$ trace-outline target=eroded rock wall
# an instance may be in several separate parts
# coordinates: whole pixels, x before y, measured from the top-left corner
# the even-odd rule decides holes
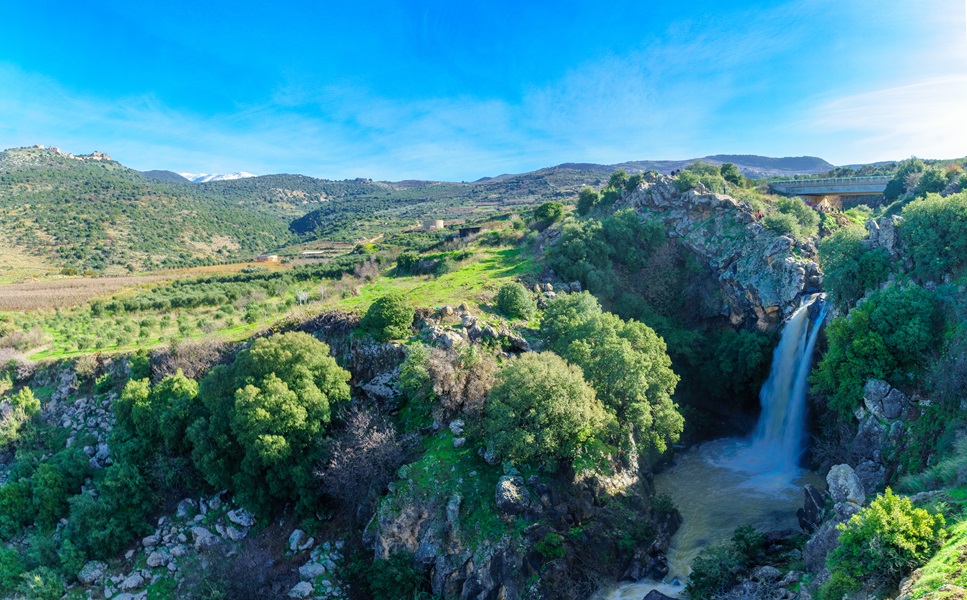
[[[695,254],[717,274],[724,300],[720,313],[737,326],[750,320],[762,329],[776,327],[798,307],[803,295],[819,291],[823,279],[816,260],[816,251],[813,244],[778,235],[761,224],[751,206],[728,196],[709,192],[702,186],[684,193],[678,192],[670,178],[658,175],[647,179],[637,190],[626,194],[616,203],[615,208],[632,208],[643,216],[660,220],[667,228],[669,233]]]

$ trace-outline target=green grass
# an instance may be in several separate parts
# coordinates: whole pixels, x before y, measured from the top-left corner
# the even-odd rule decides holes
[[[967,521],[963,521],[947,530],[950,535],[947,542],[930,560],[921,570],[921,575],[914,585],[910,598],[914,599],[928,597],[932,599],[940,599],[950,597],[950,592],[938,592],[939,588],[945,584],[951,584],[962,587],[967,585],[967,538]]]
[[[473,550],[487,540],[494,541],[506,534],[519,534],[525,525],[523,519],[504,519],[497,509],[495,498],[496,485],[503,472],[499,466],[490,466],[477,456],[477,445],[471,439],[461,448],[453,447],[453,435],[447,428],[423,441],[424,454],[420,459],[404,468],[408,481],[399,481],[397,491],[389,500],[395,508],[399,508],[401,503],[415,500],[426,506],[438,506],[440,513],[455,494],[460,496],[460,540]]]
[[[222,314],[219,307],[205,306],[167,311],[143,311],[95,316],[88,305],[45,312],[13,313],[14,324],[25,331],[38,328],[44,332],[46,340],[26,353],[33,360],[65,359],[93,353],[116,354],[165,346],[176,340],[212,337],[226,341],[239,341],[285,320],[338,309],[362,313],[378,298],[392,291],[402,292],[414,306],[431,308],[446,304],[456,306],[464,302],[488,312],[485,307],[502,284],[539,271],[528,251],[511,247],[477,249],[471,258],[458,265],[454,271],[438,276],[393,276],[386,274],[367,284],[354,283],[349,287],[335,280],[316,280],[291,287],[281,295],[252,300],[260,306],[261,317],[251,324],[244,320],[245,308],[238,308],[230,314]],[[294,304],[296,291],[321,286],[331,290],[331,295],[303,306]],[[115,298],[133,294],[132,290],[123,290]],[[350,290],[357,285],[357,293]],[[139,325],[148,320],[149,325]]]
[[[334,307],[350,311],[364,312],[376,299],[392,291],[402,292],[412,304],[423,307],[456,306],[463,302],[479,306],[490,299],[502,285],[523,276],[537,273],[538,269],[533,260],[525,255],[525,251],[515,248],[487,248],[478,250],[473,257],[459,266],[456,270],[437,277],[427,276],[383,277],[361,288],[358,296],[343,299],[335,303]]]

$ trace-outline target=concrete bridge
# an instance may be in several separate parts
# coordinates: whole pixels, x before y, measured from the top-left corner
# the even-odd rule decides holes
[[[831,196],[842,196],[875,195],[882,194],[892,177],[888,176],[873,176],[871,177],[854,177],[784,180],[770,182],[769,186],[774,192],[790,196],[801,196],[816,203],[821,202],[824,197]]]

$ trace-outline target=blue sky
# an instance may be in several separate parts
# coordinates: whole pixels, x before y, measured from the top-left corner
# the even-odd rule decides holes
[[[818,155],[836,164],[917,157],[967,156],[967,0],[859,0],[620,2],[340,2],[71,2],[36,0],[9,4],[0,23],[0,148],[45,143],[79,154],[101,149],[132,168],[195,172],[301,173],[334,179],[354,177],[467,180],[570,162],[614,163],[629,160],[690,158],[726,152],[783,156]]]

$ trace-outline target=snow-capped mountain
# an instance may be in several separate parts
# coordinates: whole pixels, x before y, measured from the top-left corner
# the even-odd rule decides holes
[[[235,172],[237,173],[225,174],[206,174],[178,173],[183,177],[194,183],[203,183],[213,181],[220,181],[233,180],[252,177],[256,177],[256,175],[245,172]]]

